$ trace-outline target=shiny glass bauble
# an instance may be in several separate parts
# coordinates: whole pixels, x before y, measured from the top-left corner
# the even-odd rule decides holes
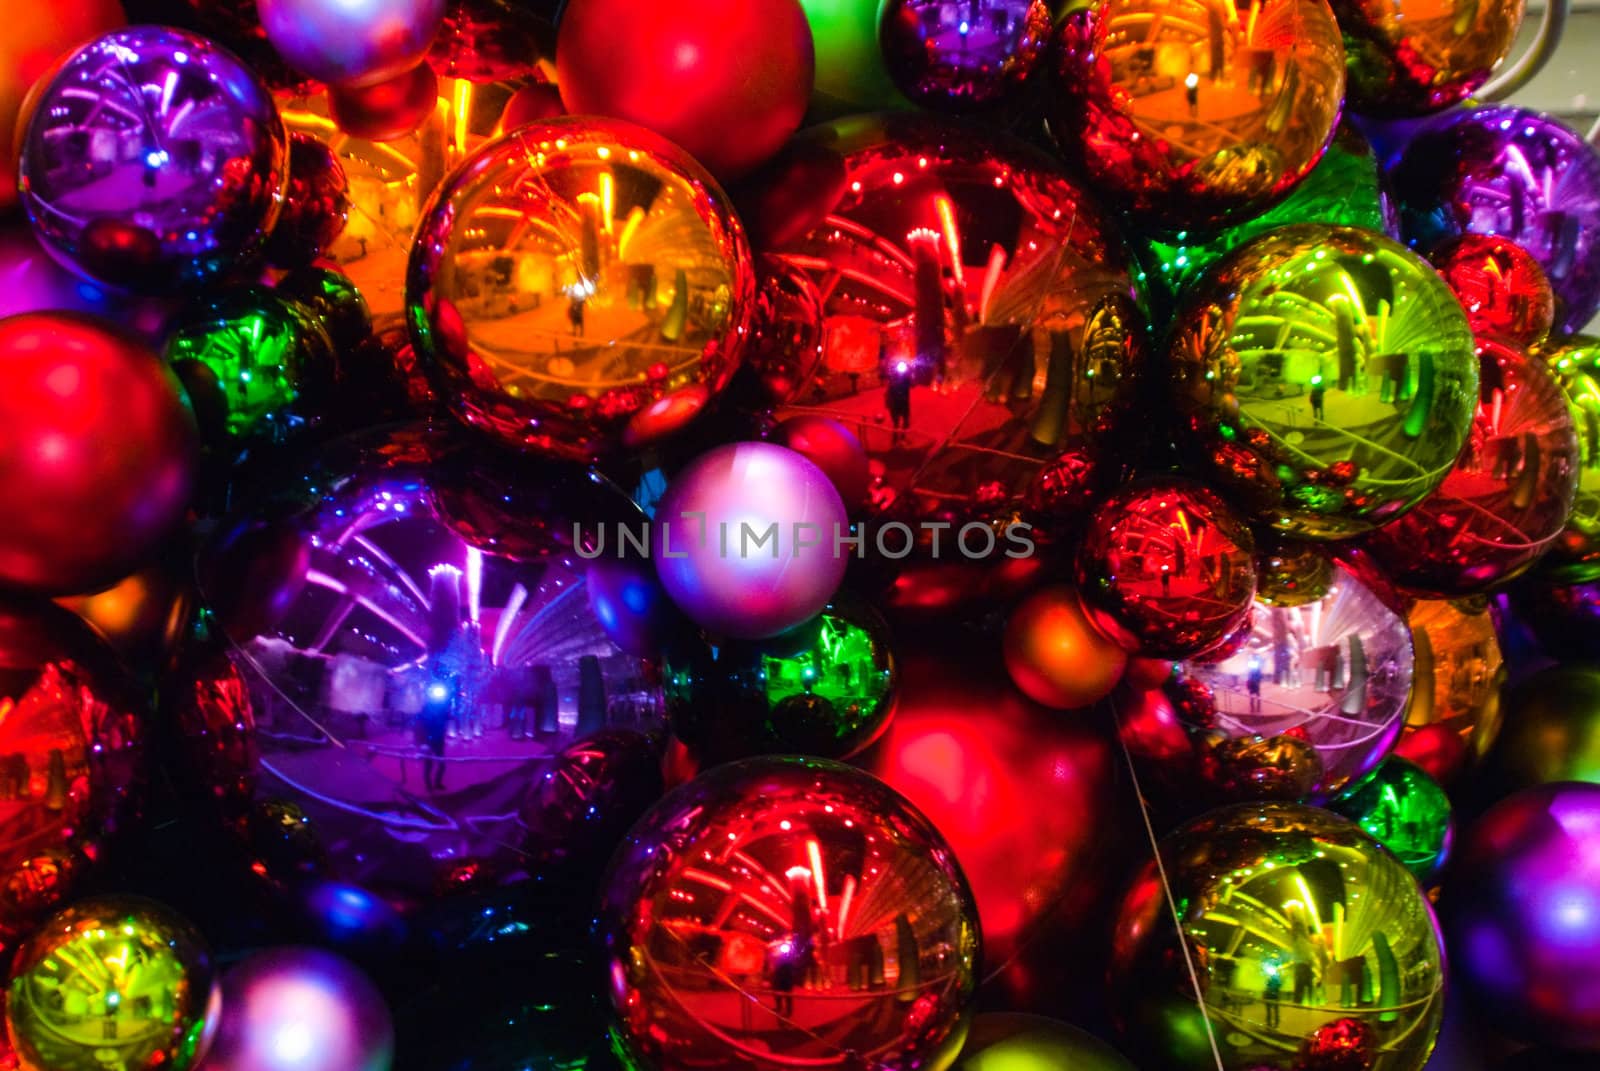
[[[268,41],[291,66],[309,76],[334,85],[365,86],[413,69],[422,61],[439,30],[446,5],[445,0],[350,0],[332,4],[317,0],[255,0]]]
[[[1468,233],[1439,245],[1428,257],[1461,302],[1474,335],[1525,348],[1542,342],[1549,333],[1555,318],[1555,295],[1541,265],[1525,249],[1502,236]]]
[[[1347,107],[1365,115],[1395,118],[1431,114],[1461,102],[1487,81],[1495,68],[1510,53],[1522,21],[1525,0],[1495,0],[1458,7],[1429,4],[1424,0],[1333,0],[1333,9],[1343,33],[1347,58]]]
[[[1037,588],[1019,603],[1008,616],[1002,641],[1004,660],[1011,679],[1024,694],[1043,705],[1065,710],[1086,707],[1104,698],[1118,684],[1128,664],[1128,651],[1095,626],[1077,590],[1067,585],[1057,584]]]
[[[1396,754],[1414,763],[1446,786],[1481,762],[1499,734],[1501,722],[1501,688],[1505,681],[1505,666],[1493,619],[1485,609],[1451,601],[1418,601],[1407,614],[1415,653],[1413,686]]]
[[[1504,698],[1504,724],[1489,757],[1489,774],[1497,787],[1509,790],[1567,781],[1581,781],[1600,785],[1600,670],[1591,664],[1571,662],[1550,666],[1507,687]]]
[[[289,134],[289,179],[282,210],[267,242],[267,257],[274,266],[286,269],[309,264],[327,252],[345,227],[351,208],[348,178],[337,155],[324,143],[303,132]]]
[[[1578,447],[1578,483],[1574,501],[1563,532],[1538,565],[1538,574],[1557,584],[1577,584],[1600,580],[1600,340],[1577,334],[1554,346],[1543,348],[1538,352],[1561,385],[1570,406]]]
[[[1042,0],[982,0],[960,4],[929,0],[890,0],[880,5],[878,35],[886,68],[897,86],[911,101],[935,111],[980,112],[1015,102],[1048,53],[1052,27],[1051,7]]]
[[[1363,783],[1329,805],[1332,811],[1359,824],[1364,831],[1393,853],[1419,881],[1426,882],[1435,877],[1447,861],[1455,832],[1451,803],[1443,788],[1418,767],[1400,758],[1390,757]]]

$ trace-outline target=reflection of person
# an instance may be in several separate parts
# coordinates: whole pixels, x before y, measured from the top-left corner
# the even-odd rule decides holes
[[[1325,387],[1319,376],[1313,382],[1309,395],[1313,416],[1317,421],[1322,421],[1324,417],[1324,407]]]
[[[584,337],[584,331],[585,301],[580,297],[575,296],[569,301],[568,316],[571,327],[571,332],[574,337]]]
[[[1261,691],[1263,675],[1261,661],[1257,658],[1252,658],[1249,664],[1247,679],[1247,689],[1249,696],[1249,713],[1260,713],[1262,709]]]
[[[897,443],[902,433],[909,428],[911,416],[911,380],[907,371],[897,366],[895,371],[890,374],[885,393],[886,404],[894,431]]]
[[[1311,998],[1314,985],[1314,971],[1311,963],[1304,960],[1296,960],[1292,966],[1293,978],[1293,988],[1292,992],[1293,1000],[1296,1004],[1306,1004]]]
[[[425,690],[425,697],[422,709],[417,718],[416,741],[424,750],[423,769],[424,787],[434,790],[443,790],[445,766],[443,759],[447,726],[452,716],[457,697],[457,688],[454,678],[439,676],[430,681]]]
[[[1265,1003],[1265,1025],[1269,1028],[1275,1028],[1279,1026],[1281,1015],[1280,1001],[1283,982],[1280,968],[1275,965],[1269,965],[1266,969],[1267,975],[1263,993],[1263,999]]]

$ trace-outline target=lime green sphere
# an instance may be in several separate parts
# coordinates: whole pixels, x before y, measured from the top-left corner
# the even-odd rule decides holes
[[[1542,576],[1560,584],[1588,583],[1600,579],[1600,339],[1577,334],[1552,347],[1542,350],[1541,355],[1563,388],[1576,431],[1579,450],[1579,480],[1574,505],[1563,532],[1537,566]]]
[[[1135,1071],[1132,1065],[1105,1042],[1074,1026],[1041,1016],[1015,1013],[983,1013],[974,1017],[961,1054],[952,1071]]]

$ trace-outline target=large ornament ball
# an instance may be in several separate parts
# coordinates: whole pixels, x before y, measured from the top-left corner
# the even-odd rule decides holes
[[[866,504],[872,484],[870,461],[860,440],[850,429],[838,421],[827,417],[812,415],[798,415],[785,420],[774,429],[773,438],[777,443],[805,456],[828,476],[848,508],[855,510]]]
[[[743,230],[714,181],[681,151],[640,127],[617,121],[584,118],[523,127],[478,149],[436,193],[419,227],[408,274],[407,304],[417,354],[455,415],[504,441],[532,451],[582,459],[650,442],[683,427],[732,378],[753,306],[754,270]]]
[[[1037,590],[1018,605],[1007,620],[1003,640],[1005,664],[1015,685],[1026,695],[1045,706],[1061,709],[1085,708],[1108,695],[1121,678],[1128,662],[1127,651],[1094,627],[1077,591],[1065,585],[1054,585]]]
[[[1530,788],[1500,801],[1467,830],[1440,908],[1450,941],[1452,978],[1465,988],[1477,1012],[1498,1031],[1518,1039],[1571,1050],[1600,1051],[1600,932],[1592,923],[1600,905],[1600,862],[1591,848],[1600,813],[1600,785],[1560,783]]]
[[[1110,1046],[1087,1032],[1063,1022],[1029,1014],[991,1012],[975,1015],[955,1071],[1132,1071],[1133,1066]]]
[[[413,69],[421,63],[440,28],[446,5],[445,0],[360,0],[330,4],[321,0],[257,0],[260,20],[272,45],[295,70],[335,86],[360,86],[380,82]]]
[[[1249,528],[1219,496],[1203,486],[1188,481],[1164,479],[1119,490],[1098,506],[1080,543],[1076,563],[1076,583],[1098,626],[1133,652],[1159,658],[1181,658],[1196,655],[1218,644],[1245,622],[1255,595],[1254,541]]]
[[[1518,682],[1504,693],[1504,724],[1488,759],[1496,786],[1512,790],[1570,780],[1600,784],[1600,670],[1591,664],[1570,662],[1552,666]]]
[[[1579,480],[1579,450],[1565,393],[1541,360],[1510,346],[1484,339],[1480,342],[1482,395],[1465,449],[1439,487],[1412,511],[1380,528],[1363,541],[1373,561],[1400,590],[1420,597],[1453,598],[1483,593],[1527,571],[1563,535]]]
[[[1335,129],[1344,90],[1344,51],[1337,24],[1326,0],[1228,0],[1214,5],[1195,0],[1171,0],[1156,17],[1137,0],[1104,0],[1066,16],[1057,29],[1055,75],[1048,106],[1050,130],[1063,153],[1103,192],[1149,227],[1160,230],[1211,229],[1256,215],[1287,194],[1317,163]]]
[[[904,109],[912,106],[899,92],[886,69],[878,38],[879,4],[851,0],[800,0],[812,33],[815,57],[815,80],[808,113],[827,119],[894,108]]]
[[[695,622],[720,637],[762,639],[776,636],[817,616],[838,589],[849,561],[849,521],[843,500],[825,473],[799,453],[772,443],[745,442],[723,445],[699,457],[673,477],[655,512],[653,557],[663,585],[676,604]]]
[[[1434,779],[1447,786],[1482,762],[1497,738],[1501,725],[1501,690],[1507,674],[1494,622],[1486,609],[1468,607],[1458,602],[1424,600],[1416,603],[1407,614],[1414,647],[1413,686],[1396,754],[1414,763]]]
[[[1524,14],[1524,0],[1492,0],[1453,12],[1411,0],[1333,0],[1333,8],[1344,36],[1347,59],[1347,106],[1356,113],[1388,118],[1412,117],[1439,112],[1464,100],[1488,80],[1495,67],[1507,57],[1515,41]]]
[[[659,4],[639,5],[628,0],[572,0],[562,13],[555,56],[562,99],[570,114],[611,116],[640,124],[673,141],[722,180],[740,177],[771,157],[801,124],[813,85],[814,57],[810,25],[798,0],[703,0],[693,5]]]
[[[349,181],[339,157],[323,142],[303,132],[294,132],[289,135],[289,180],[282,211],[268,239],[266,256],[273,266],[284,269],[304,267],[325,254],[345,228],[352,205]]]
[[[1600,580],[1600,340],[1578,334],[1553,347],[1541,349],[1540,355],[1560,382],[1569,404],[1579,449],[1579,470],[1577,491],[1564,531],[1538,565],[1538,574],[1556,584],[1579,584]]]
[[[0,377],[8,386],[0,396],[0,500],[13,504],[7,524],[0,526],[0,586],[52,594],[70,594],[107,586],[137,569],[182,521],[194,480],[197,452],[194,420],[184,403],[176,379],[152,350],[132,337],[90,317],[65,313],[31,313],[0,320]]]
[[[1555,295],[1539,261],[1520,246],[1501,236],[1468,233],[1442,244],[1430,253],[1429,259],[1460,300],[1474,335],[1521,347],[1530,347],[1542,343],[1553,327],[1555,316]]]
[[[1049,51],[1052,23],[1051,7],[1042,0],[990,0],[986,3],[961,5],[932,0],[889,0],[880,6],[878,35],[886,68],[898,88],[914,103],[934,110],[954,112],[981,112],[1014,103]]]
[[[1150,863],[1129,888],[1115,927],[1112,980],[1113,1008],[1139,1065],[1198,1071],[1305,1071],[1312,1068],[1419,1071],[1428,1059],[1443,1017],[1445,968],[1440,937],[1428,901],[1401,863],[1353,823],[1316,808],[1273,802],[1224,808],[1197,819],[1161,841],[1161,872]],[[1327,1052],[1357,1047],[1360,1058],[1324,1063]]]
[[[1435,877],[1447,861],[1454,835],[1454,822],[1451,803],[1443,788],[1418,767],[1400,758],[1391,757],[1360,785],[1329,805],[1332,811],[1359,824],[1364,831],[1393,853],[1419,881],[1426,882]]]
[[[105,1071],[108,1053],[124,1071],[190,1071],[204,1058],[214,1032],[220,1003],[209,952],[201,935],[188,921],[164,905],[134,896],[103,896],[82,901],[54,915],[17,952],[12,963],[5,1013],[8,1036],[23,1066],[33,1071]]]
[[[342,957],[314,947],[280,947],[253,954],[225,973],[221,981],[222,1009],[214,1042],[203,1064],[208,1071],[389,1071],[393,1058],[394,1030],[389,1009],[375,985],[363,972]]]
[[[945,1069],[953,1061],[965,1035],[964,1011],[976,987],[980,945],[976,907],[956,859],[933,826],[896,792],[866,773],[824,760],[769,757],[717,767],[674,791],[647,813],[616,852],[598,915],[618,1033],[632,1055],[656,1071],[737,1065],[755,1071],[783,1071],[802,1063],[840,1065],[847,1049],[863,1064]]]
[[[1213,797],[1230,802],[1257,799],[1326,801],[1374,770],[1389,754],[1399,736],[1413,675],[1413,646],[1407,624],[1352,574],[1340,568],[1322,599],[1292,607],[1255,605],[1245,642],[1221,658],[1189,661],[1182,668],[1186,678],[1207,686],[1211,702],[1177,710],[1199,756],[1205,787]]]
[[[287,135],[269,91],[236,57],[203,38],[169,27],[143,26],[112,32],[79,49],[65,62],[44,91],[29,123],[20,163],[22,199],[39,240],[52,255],[73,271],[114,286],[151,294],[201,284],[236,269],[259,249],[278,216],[287,181]],[[142,117],[131,128],[127,116]]]
[[[438,77],[432,67],[424,62],[410,69],[380,81],[359,86],[333,86],[328,91],[329,114],[342,133],[354,138],[380,143],[398,140],[416,131],[435,111],[439,97]]]
[[[1445,479],[1466,441],[1479,398],[1479,362],[1462,307],[1441,278],[1419,257],[1388,237],[1354,228],[1308,224],[1287,226],[1254,240],[1214,266],[1174,324],[1170,389],[1193,443],[1194,464],[1222,485],[1264,525],[1293,537],[1326,540],[1358,535],[1413,508]]]
[[[1496,235],[1519,245],[1537,260],[1546,273],[1558,301],[1556,327],[1565,334],[1581,330],[1600,308],[1600,155],[1581,136],[1553,118],[1527,109],[1496,105],[1462,110],[1432,123],[1413,136],[1390,173],[1408,242],[1425,250],[1465,233]]]
[[[180,313],[167,341],[165,357],[184,382],[197,413],[220,414],[226,437],[232,441],[283,442],[326,415],[335,380],[334,346],[326,333],[306,309],[263,287],[241,287],[220,292]]]

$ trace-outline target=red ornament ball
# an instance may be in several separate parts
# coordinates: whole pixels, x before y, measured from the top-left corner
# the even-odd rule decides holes
[[[804,456],[824,472],[839,493],[847,508],[854,509],[866,502],[871,484],[870,462],[859,438],[848,428],[839,422],[823,416],[801,415],[785,420],[775,429],[774,441]]]
[[[802,121],[813,84],[814,57],[810,26],[798,0],[702,0],[694,4],[640,4],[632,0],[572,0],[561,15],[556,58],[561,97],[569,113],[626,119],[652,129],[681,146],[716,176],[725,180],[748,172],[775,154]]]
[[[1015,608],[1007,622],[1003,642],[1004,659],[1012,679],[1025,695],[1045,705],[1062,710],[1089,706],[1108,695],[1121,678],[1127,665],[1128,653],[1094,627],[1075,590],[1066,585],[1053,585],[1036,591]]]
[[[352,137],[378,142],[397,140],[413,132],[432,114],[436,106],[438,90],[437,76],[429,65],[424,63],[384,81],[357,87],[329,87],[328,98],[330,114],[340,130]]]
[[[134,571],[181,522],[195,477],[198,434],[175,377],[147,345],[91,317],[63,313],[27,313],[0,322],[0,428],[0,500],[9,505],[7,522],[0,529],[0,586],[52,594],[70,594],[106,586]]]
[[[1213,491],[1190,481],[1165,479],[1118,491],[1099,506],[1080,545],[1076,567],[1076,583],[1098,626],[1130,651],[1163,658],[1185,658],[1203,652],[1225,639],[1245,621],[1255,594],[1254,542],[1248,525]]]
[[[566,115],[558,89],[554,84],[538,83],[519,88],[507,101],[496,127],[495,136],[499,136],[518,127]]]
[[[1525,347],[1543,342],[1554,324],[1555,298],[1547,275],[1532,254],[1508,239],[1494,235],[1465,234],[1436,248],[1428,258],[1460,300],[1474,334]]]
[[[845,1049],[859,1054],[857,1066],[948,1067],[964,1039],[964,1011],[976,988],[980,940],[974,900],[951,849],[926,818],[892,789],[865,773],[834,762],[787,757],[748,760],[715,768],[669,794],[642,817],[615,855],[598,914],[618,1038],[634,1058],[627,1063],[660,1071],[732,1066],[752,1071],[787,1071],[798,1066],[846,1068]]]
[[[289,136],[289,179],[283,208],[267,242],[266,250],[270,262],[276,267],[287,269],[306,266],[324,254],[343,231],[349,216],[351,201],[348,179],[340,160],[328,146],[306,133],[292,132]]]

